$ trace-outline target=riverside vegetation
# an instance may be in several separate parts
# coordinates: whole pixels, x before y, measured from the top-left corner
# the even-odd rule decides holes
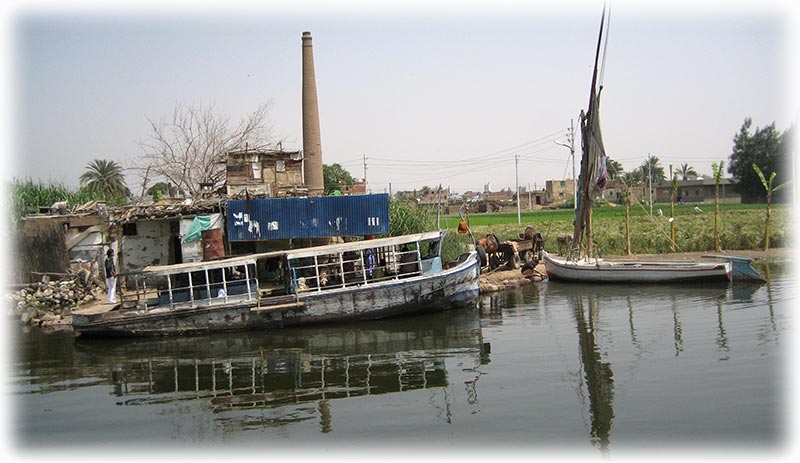
[[[522,215],[522,225],[517,224],[517,213],[475,214],[469,217],[470,227],[476,239],[492,232],[501,240],[516,239],[526,226],[530,225],[545,238],[545,249],[556,252],[555,238],[559,234],[571,234],[573,230],[573,210],[528,211]],[[720,241],[722,249],[728,251],[764,249],[765,204],[720,204]],[[675,243],[677,252],[705,252],[715,250],[713,205],[699,205],[707,208],[701,214],[694,213],[695,204],[675,206]],[[669,217],[650,216],[648,211],[640,210],[631,207],[630,234],[632,254],[655,254],[671,252],[670,227]],[[593,217],[593,239],[602,255],[625,255],[625,229],[624,208],[607,206],[595,209]],[[791,241],[791,210],[784,205],[773,208],[771,220],[770,241],[772,247],[787,247]],[[452,233],[448,238],[452,243],[446,243],[445,250],[456,256],[471,242],[469,236]],[[459,220],[457,216],[442,217],[441,228],[455,229]],[[665,206],[656,204],[654,211]],[[454,256],[445,254],[446,259]]]

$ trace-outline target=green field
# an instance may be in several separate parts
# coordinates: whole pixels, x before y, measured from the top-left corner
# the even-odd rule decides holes
[[[526,226],[531,226],[545,238],[545,249],[556,251],[556,236],[560,233],[572,234],[573,214],[572,209],[558,210],[525,211],[521,214],[522,224],[518,226],[516,212],[469,214],[469,224],[474,236],[478,238],[490,233],[496,234],[500,240],[516,239]],[[766,206],[762,204],[720,204],[720,242],[723,250],[740,250],[763,249],[764,227]],[[695,204],[675,206],[675,252],[714,251],[714,204],[699,204],[703,212],[699,214],[694,213]],[[631,206],[631,245],[634,254],[662,253],[671,252],[669,205],[660,204],[653,207],[654,213],[660,208],[665,213],[663,217],[649,216],[649,209],[636,205]],[[604,206],[593,209],[593,240],[604,255],[623,255],[625,251],[625,207]],[[771,247],[788,247],[791,240],[791,209],[785,205],[773,206],[770,233]],[[468,235],[458,235],[452,233],[454,243],[449,244],[447,248],[455,252],[470,242]],[[441,217],[441,228],[455,231],[460,219],[456,216]]]

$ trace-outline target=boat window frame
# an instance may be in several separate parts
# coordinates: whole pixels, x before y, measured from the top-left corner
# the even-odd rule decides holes
[[[255,300],[258,294],[257,259],[253,258],[245,259],[240,258],[206,263],[182,264],[160,267],[156,270],[131,273],[134,278],[135,308],[142,310],[146,313],[156,308],[164,307],[173,310],[186,306],[194,308],[200,305],[213,305],[217,303],[227,303],[239,299],[248,302]],[[147,278],[166,281],[166,287],[160,290],[156,284],[156,294],[155,303],[148,300]],[[230,294],[231,283],[242,281],[245,286],[243,293]],[[244,279],[230,279],[227,274],[231,270],[243,275]],[[182,287],[178,281],[182,274],[189,282]],[[186,290],[187,298],[184,302],[176,296]],[[220,287],[224,293],[215,296],[212,291]],[[202,273],[202,281],[194,277],[192,273]],[[211,282],[218,277],[220,281]]]
[[[365,240],[354,247],[324,247],[315,253],[299,252],[293,256],[290,252],[286,254],[292,290],[297,296],[334,290],[342,290],[356,286],[369,285],[424,275],[426,267],[441,271],[441,252],[444,235],[440,233],[416,234],[412,239],[387,241],[375,240]],[[370,273],[368,251],[372,251],[375,261],[375,265]],[[423,255],[422,249],[425,244],[434,245]],[[428,261],[438,261],[438,266],[434,266]],[[369,244],[379,245],[374,247]]]

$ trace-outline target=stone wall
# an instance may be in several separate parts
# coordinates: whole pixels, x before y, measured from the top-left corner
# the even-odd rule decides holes
[[[18,234],[13,253],[14,266],[13,277],[15,283],[30,283],[41,279],[35,275],[31,272],[65,273],[69,265],[69,257],[66,249],[64,227],[59,221],[50,220],[48,221],[24,221],[21,229]]]

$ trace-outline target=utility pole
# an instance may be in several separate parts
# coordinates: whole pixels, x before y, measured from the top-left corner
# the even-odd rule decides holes
[[[519,155],[515,154],[515,175],[516,195],[517,211],[518,221],[518,225],[522,224],[521,223],[521,211],[520,192],[518,175],[518,171]]]
[[[368,194],[367,181],[367,158],[365,154],[363,155],[364,177],[365,194]]]
[[[440,224],[441,210],[441,196],[442,188],[440,183],[439,186],[437,190],[437,230],[441,230]]]
[[[573,209],[577,211],[577,182],[575,166],[575,150],[574,143],[575,139],[574,134],[574,119],[571,119],[570,127],[567,134],[567,137],[569,144],[560,142],[554,140],[554,143],[566,147],[570,150],[570,155],[572,159],[572,171],[573,193]]]

